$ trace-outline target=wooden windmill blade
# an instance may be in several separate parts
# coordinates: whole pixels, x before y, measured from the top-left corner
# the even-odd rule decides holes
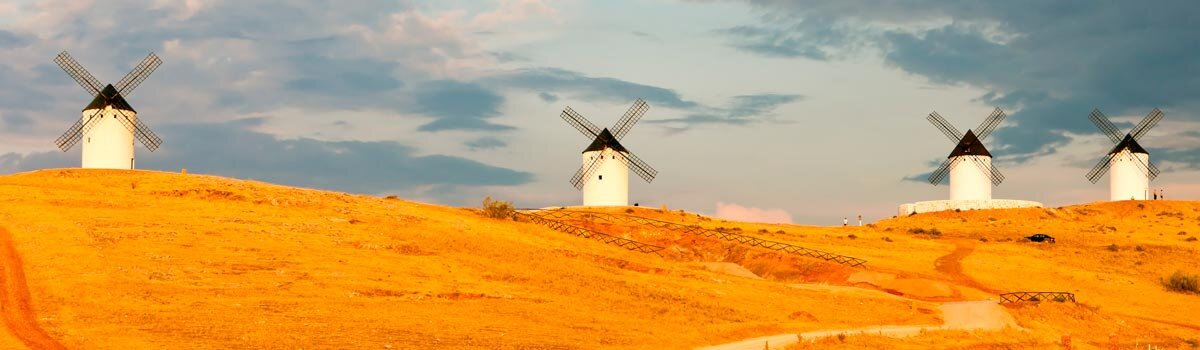
[[[652,182],[658,172],[647,163],[631,152],[622,153],[623,158],[628,159],[628,163],[631,170],[633,171],[647,182]]]
[[[988,177],[993,185],[998,185],[1002,183],[1004,179],[1004,177],[994,165],[990,165],[986,163],[978,157],[969,157],[976,165],[978,169],[982,171],[986,177]]]
[[[136,66],[124,77],[115,85],[119,92],[123,96],[127,96],[156,70],[162,63],[161,59],[152,52]]]
[[[1163,118],[1163,113],[1158,108],[1154,108],[1152,112],[1145,117],[1131,130],[1130,135],[1133,135],[1134,140],[1138,140],[1143,136]]]
[[[933,185],[936,186],[940,184],[945,178],[949,173],[951,169],[955,164],[951,158],[947,158],[936,170],[931,173],[927,180]]]
[[[1092,169],[1092,170],[1087,173],[1086,178],[1093,183],[1096,183],[1111,167],[1112,161],[1116,154],[1109,153],[1104,156]]]
[[[76,61],[64,50],[55,57],[54,62],[69,76],[74,80],[92,96],[95,96],[99,94],[103,86],[99,81]]]
[[[598,136],[601,131],[599,127],[589,121],[584,117],[572,109],[568,105],[561,114],[560,117],[570,125],[582,133],[585,137],[594,138]]]
[[[957,143],[965,136],[962,133],[935,111],[925,118],[953,142]]]
[[[149,129],[141,120],[141,118],[134,118],[125,113],[125,111],[121,109],[113,109],[121,116],[117,118],[134,136],[139,141],[149,150],[153,152],[161,145],[162,140]]]
[[[621,140],[645,113],[648,110],[649,106],[645,101],[640,98],[638,98],[617,123],[611,129],[616,139]]]
[[[571,179],[570,183],[578,189],[582,189],[585,184],[600,167],[601,164],[605,161],[605,157],[598,157],[591,160],[591,162],[586,165],[581,166],[581,167]]]
[[[1089,115],[1089,119],[1100,129],[1101,133],[1109,137],[1111,141],[1115,144],[1120,142],[1122,138],[1118,128],[1114,125],[1111,122],[1099,109],[1094,109]]]
[[[981,141],[987,138],[1007,116],[1000,108],[996,107],[990,116],[984,120],[975,130],[976,135]]]
[[[81,140],[84,134],[88,131],[102,118],[100,115],[104,110],[98,110],[86,119],[78,119],[68,130],[55,140],[54,144],[64,152],[66,152]]]

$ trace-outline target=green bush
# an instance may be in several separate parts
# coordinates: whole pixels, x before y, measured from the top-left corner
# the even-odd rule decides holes
[[[1187,293],[1200,294],[1200,276],[1196,275],[1190,275],[1186,274],[1181,271],[1177,271],[1166,279],[1162,280],[1162,284],[1168,289],[1176,292]]]
[[[511,203],[509,202],[493,199],[489,196],[484,198],[482,204],[482,212],[484,216],[496,219],[508,219],[512,217],[515,211]]]

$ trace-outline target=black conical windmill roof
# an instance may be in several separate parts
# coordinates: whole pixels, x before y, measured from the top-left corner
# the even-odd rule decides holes
[[[598,134],[596,138],[582,153],[585,153],[595,151],[601,151],[606,148],[610,148],[618,152],[629,153],[627,149],[623,147],[607,128],[605,128]]]
[[[1146,149],[1145,149],[1135,140],[1131,134],[1127,134],[1122,141],[1115,146],[1108,154],[1115,154],[1119,153],[1123,150],[1128,149],[1132,153],[1150,154]]]
[[[122,97],[117,89],[113,85],[109,84],[94,98],[92,102],[87,105],[83,110],[102,109],[106,107],[111,106],[115,109],[127,110],[137,113],[126,100]]]
[[[968,130],[956,146],[948,158],[952,158],[962,156],[980,156],[993,157],[972,130]]]

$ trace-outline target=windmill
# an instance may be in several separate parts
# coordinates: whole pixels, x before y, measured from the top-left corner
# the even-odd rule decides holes
[[[1147,200],[1149,189],[1149,182],[1158,176],[1159,170],[1149,159],[1149,153],[1137,142],[1163,118],[1163,113],[1156,107],[1123,137],[1109,119],[1096,108],[1088,117],[1116,146],[1102,158],[1099,162],[1086,176],[1089,181],[1096,183],[1106,172],[1110,172],[1110,200]]]
[[[55,141],[55,145],[65,152],[82,140],[82,168],[134,169],[134,157],[134,142],[135,138],[151,151],[156,150],[163,141],[143,123],[135,111],[125,99],[139,85],[161,64],[161,60],[152,52],[115,85],[109,84],[104,86],[65,51],[56,56],[54,61],[87,92],[95,98],[82,110],[80,119]]]
[[[957,145],[944,162],[928,178],[929,182],[936,186],[949,174],[950,180],[950,200],[992,200],[991,191],[993,185],[999,185],[1005,178],[992,164],[992,156],[982,143],[996,128],[1007,115],[997,107],[978,127],[963,134],[935,111],[925,118]]]
[[[582,165],[569,182],[577,188],[583,191],[583,206],[628,206],[628,171],[631,169],[646,181],[651,182],[658,172],[632,153],[619,142],[645,113],[649,107],[645,101],[638,99],[628,111],[610,128],[601,129],[568,106],[562,113],[561,118],[581,132],[584,136],[594,141],[582,152]]]

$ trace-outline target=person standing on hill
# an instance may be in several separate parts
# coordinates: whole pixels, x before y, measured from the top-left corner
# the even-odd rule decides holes
[[[862,216],[860,213],[857,218],[858,220],[858,226],[862,227],[861,226],[863,225]]]
[[[843,219],[843,227],[849,226],[848,225],[848,219],[849,218],[845,217]]]
[[[1158,192],[1159,193],[1157,189],[1156,189],[1152,191],[1153,193],[1153,198],[1154,200],[1158,200],[1159,198]]]

